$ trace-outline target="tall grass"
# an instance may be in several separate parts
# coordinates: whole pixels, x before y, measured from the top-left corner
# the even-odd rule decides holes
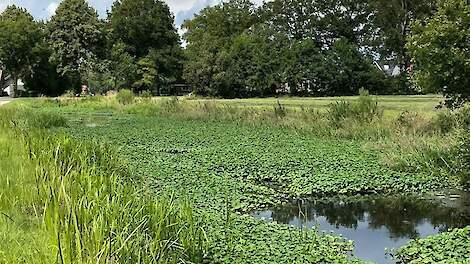
[[[206,251],[206,236],[189,203],[184,201],[177,201],[170,196],[151,197],[139,178],[131,174],[126,165],[119,157],[113,149],[102,143],[80,141],[61,133],[53,133],[43,128],[62,125],[63,121],[49,122],[62,119],[49,113],[48,120],[34,114],[14,114],[12,110],[0,109],[0,159],[2,163],[0,181],[1,186],[0,193],[0,237],[6,237],[10,243],[0,243],[0,262],[13,263],[22,258],[27,263],[162,263],[201,262]],[[14,223],[15,229],[12,235],[7,234],[11,229]],[[20,251],[20,241],[24,250]]]

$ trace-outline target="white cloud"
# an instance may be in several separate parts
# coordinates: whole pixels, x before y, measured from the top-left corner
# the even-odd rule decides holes
[[[59,6],[59,3],[55,2],[53,2],[49,4],[46,9],[47,13],[47,14],[49,17],[54,15],[58,6]]]

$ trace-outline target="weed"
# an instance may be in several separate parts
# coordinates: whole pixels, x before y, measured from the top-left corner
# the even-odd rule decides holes
[[[274,113],[277,119],[278,118],[282,118],[286,117],[287,113],[287,111],[285,107],[278,101],[277,100],[277,104],[278,105],[274,106]]]
[[[134,102],[134,95],[132,91],[130,90],[124,89],[122,90],[121,90],[117,93],[116,98],[119,103],[123,105],[128,105]]]
[[[340,101],[330,105],[328,111],[328,118],[334,126],[339,127],[343,126],[343,121],[350,119],[362,123],[369,123],[376,119],[381,118],[383,111],[379,107],[377,102],[370,96],[369,92],[365,90],[361,90],[360,95],[357,101],[353,102]]]
[[[467,188],[470,189],[470,137],[469,133],[463,133],[463,134],[460,138],[457,147],[457,171],[460,177],[462,185]]]
[[[432,125],[436,126],[433,128],[443,134],[449,133],[453,130],[458,127],[458,120],[455,115],[452,112],[448,111],[439,111],[435,118],[432,121]]]
[[[150,91],[146,90],[147,91],[143,91],[140,93],[140,97],[144,99],[148,99],[147,100],[152,98],[153,95],[152,94]]]

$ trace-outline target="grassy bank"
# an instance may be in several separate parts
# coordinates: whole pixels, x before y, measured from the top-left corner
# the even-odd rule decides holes
[[[127,164],[121,159],[112,148],[94,141],[81,141],[59,132],[54,133],[45,129],[66,125],[64,117],[43,113],[23,112],[16,109],[0,109],[0,159],[1,163],[0,218],[0,263],[122,263],[126,262],[159,263],[179,263],[183,261],[201,262],[204,256],[206,244],[205,234],[194,215],[190,206],[163,195],[157,198],[150,197],[138,177],[134,177],[127,168]]]

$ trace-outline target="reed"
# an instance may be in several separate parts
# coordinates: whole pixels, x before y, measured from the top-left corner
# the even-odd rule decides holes
[[[47,119],[29,112],[27,119],[24,114],[15,114],[9,110],[0,110],[0,157],[2,174],[0,180],[2,187],[0,191],[1,235],[11,241],[0,245],[0,262],[13,263],[19,258],[28,263],[45,263],[49,262],[70,263],[164,263],[201,262],[204,257],[207,245],[205,233],[189,202],[174,199],[171,195],[160,195],[155,198],[147,191],[139,178],[131,173],[127,165],[111,147],[98,142],[77,140],[64,133],[50,131],[43,128],[65,124],[61,122],[49,122],[61,119],[50,114]],[[18,237],[21,237],[24,248],[23,252],[18,251]],[[11,236],[6,233],[11,231],[14,222],[14,230]],[[25,237],[31,238],[25,241]]]

